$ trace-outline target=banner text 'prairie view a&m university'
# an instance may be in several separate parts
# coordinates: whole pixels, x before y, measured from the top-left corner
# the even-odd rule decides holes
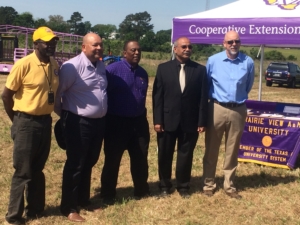
[[[247,116],[243,135],[240,144],[239,156],[239,161],[248,162],[252,162],[269,166],[284,168],[289,169],[294,168],[300,149],[300,117],[294,117],[284,116],[280,114],[274,114],[258,113],[255,116],[255,111]]]

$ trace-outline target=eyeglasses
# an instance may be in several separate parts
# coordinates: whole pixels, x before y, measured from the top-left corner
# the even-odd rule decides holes
[[[241,42],[240,40],[229,40],[231,41],[227,41],[226,40],[227,44],[232,45],[233,43],[238,44],[242,43]]]
[[[141,49],[139,48],[133,48],[128,50],[131,51],[129,52],[135,53],[136,51],[140,53],[141,51]]]
[[[182,45],[181,48],[184,49],[188,49],[186,48],[192,49],[194,47],[191,45]]]
[[[47,46],[52,46],[57,45],[57,42],[59,42],[55,39],[47,42],[40,40],[36,41],[39,43],[44,44]]]

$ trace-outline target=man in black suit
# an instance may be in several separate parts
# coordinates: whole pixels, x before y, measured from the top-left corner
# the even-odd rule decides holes
[[[189,191],[189,187],[194,149],[198,139],[198,133],[205,132],[207,117],[208,95],[206,67],[190,60],[192,52],[192,47],[189,39],[185,37],[180,37],[174,43],[174,47],[175,59],[161,64],[158,67],[153,87],[153,114],[154,128],[157,133],[158,151],[159,186],[161,191],[160,197],[169,196],[172,185],[171,181],[172,167],[172,163],[175,145],[177,139],[177,157],[176,170],[177,190],[182,197],[186,198],[190,197]]]

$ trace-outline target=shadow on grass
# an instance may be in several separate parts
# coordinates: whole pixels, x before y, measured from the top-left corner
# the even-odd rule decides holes
[[[253,188],[255,189],[261,187],[275,186],[281,184],[287,184],[293,182],[300,179],[296,176],[291,176],[293,175],[287,176],[276,176],[267,174],[263,172],[259,173],[261,174],[255,174],[248,176],[242,176],[236,177],[236,185],[239,190],[244,190],[249,188]]]
[[[283,177],[279,175],[277,176],[267,174],[261,171],[259,174],[246,175],[240,176],[235,177],[235,183],[238,190],[241,191],[251,188],[256,189],[261,187],[274,186],[281,184],[287,184],[300,179],[296,176],[285,176]],[[116,199],[112,204],[123,204],[133,200],[137,200],[133,194],[134,190],[132,186],[126,187],[117,187],[117,195]],[[91,210],[83,208],[83,210],[92,211],[94,207],[96,209],[100,208],[105,209],[109,205],[104,204],[100,196],[100,187],[95,190],[94,196],[92,193],[91,200]],[[190,194],[202,192],[202,176],[195,176],[191,177],[190,188]],[[43,217],[54,216],[63,216],[60,212],[59,206],[47,206]],[[148,197],[155,197],[159,195],[160,191],[158,186],[159,182],[149,182],[149,184],[151,195]],[[224,177],[216,177],[216,186],[217,184],[216,192],[223,188]],[[170,193],[176,192],[176,179],[171,179],[173,186]]]
[[[239,191],[242,191],[250,188],[255,189],[263,187],[276,186],[280,184],[286,184],[294,182],[300,179],[299,178],[299,177],[291,175],[287,176],[286,174],[284,177],[279,175],[277,176],[272,175],[264,173],[265,172],[260,172],[260,174],[245,175],[241,176],[236,176],[235,179],[234,183],[236,187]],[[216,184],[217,186],[216,191],[223,188],[224,177],[216,177]]]

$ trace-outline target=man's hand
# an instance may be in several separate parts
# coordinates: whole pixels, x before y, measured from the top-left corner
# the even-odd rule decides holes
[[[154,125],[154,130],[157,132],[163,132],[164,130],[162,125],[158,124]]]
[[[201,133],[205,132],[206,128],[204,127],[198,127],[197,131],[200,133]]]
[[[3,92],[1,96],[3,101],[3,103],[5,110],[11,121],[13,121],[14,113],[13,109],[14,103],[13,97],[16,92],[16,91],[11,90],[6,87],[5,86]]]

